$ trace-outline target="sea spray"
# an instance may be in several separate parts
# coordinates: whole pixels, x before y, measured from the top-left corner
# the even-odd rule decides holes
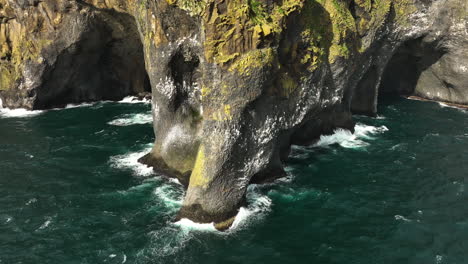
[[[353,133],[348,130],[339,128],[335,130],[333,134],[329,135],[322,135],[317,143],[312,146],[317,147],[327,147],[331,145],[337,144],[345,148],[360,148],[365,147],[370,144],[362,139],[370,140],[374,139],[372,135],[383,133],[389,129],[385,126],[376,127],[359,123],[355,126],[355,132]]]

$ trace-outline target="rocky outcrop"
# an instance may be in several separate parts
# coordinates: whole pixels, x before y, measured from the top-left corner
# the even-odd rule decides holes
[[[310,144],[322,134],[330,133],[337,127],[353,129],[352,113],[376,114],[379,93],[415,94],[426,98],[467,104],[466,74],[467,62],[467,4],[465,0],[239,0],[128,0],[75,2],[71,1],[30,3],[25,7],[11,0],[2,6],[2,32],[11,31],[18,23],[25,29],[38,27],[27,26],[31,18],[21,18],[18,14],[27,9],[34,16],[49,17],[43,21],[54,21],[60,17],[53,30],[45,27],[48,23],[40,23],[41,29],[34,33],[31,51],[18,57],[13,51],[2,57],[1,71],[9,70],[6,78],[2,73],[0,96],[10,105],[34,105],[46,107],[63,102],[61,98],[76,98],[77,94],[91,94],[95,100],[107,94],[96,88],[113,81],[120,92],[128,87],[141,87],[145,68],[152,86],[154,127],[156,136],[154,147],[141,161],[170,176],[178,178],[188,189],[178,218],[186,217],[199,222],[215,222],[224,228],[230,224],[238,209],[243,203],[247,186],[251,183],[265,182],[283,176],[282,162],[287,158],[291,144]],[[7,50],[14,50],[12,33],[2,33],[0,37],[7,36]],[[55,4],[55,11],[42,11]]]
[[[144,63],[143,48],[134,17],[111,9],[100,9],[79,1],[14,1],[0,0],[0,98],[3,102],[3,106],[13,108],[22,107],[32,109],[43,109],[63,106],[69,103],[77,103],[85,101],[110,100],[118,100],[127,95],[151,90]]]
[[[467,78],[468,48],[468,5],[467,1],[415,1],[408,16],[404,21],[390,28],[378,47],[382,47],[381,51],[375,52],[378,61],[374,61],[354,90],[351,107],[354,112],[374,115],[377,111],[378,94],[385,96],[385,94],[392,93],[408,96],[414,95],[426,99],[464,105],[468,105],[468,82]]]

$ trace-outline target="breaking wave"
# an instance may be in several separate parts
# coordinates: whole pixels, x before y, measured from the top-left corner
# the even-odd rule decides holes
[[[143,103],[147,104],[151,103],[151,99],[144,98],[142,99],[137,98],[139,97],[133,96],[128,96],[126,97],[121,100],[117,102],[122,103],[130,103],[128,104]]]
[[[246,196],[248,205],[247,207],[241,207],[238,212],[232,225],[227,232],[220,232],[220,234],[227,234],[232,233],[260,220],[271,210],[272,200],[266,195],[261,192],[259,185],[249,185],[248,187]],[[186,231],[194,230],[197,231],[209,231],[218,232],[216,229],[215,228],[213,223],[205,224],[196,223],[188,219],[183,219],[175,223],[175,225]]]
[[[138,114],[127,114],[123,116],[120,118],[108,122],[109,125],[120,126],[128,126],[138,124],[145,124],[152,123],[153,121],[151,113],[146,113],[140,114],[142,113]]]
[[[89,103],[72,104],[68,104],[63,108],[56,108],[52,110],[70,109],[74,108],[87,107],[93,106],[97,103],[95,102],[91,103],[87,102]]]
[[[45,112],[41,110],[29,110],[21,108],[15,109],[4,108],[0,108],[0,117],[18,117],[18,118],[35,116],[41,114]]]
[[[149,152],[150,152],[152,144],[147,144],[142,151],[127,153],[127,154],[112,156],[109,161],[112,168],[113,167],[119,169],[129,170],[133,172],[133,175],[138,176],[149,176],[153,174],[153,169],[139,162],[137,160]]]
[[[376,127],[359,123],[355,127],[355,132],[353,133],[348,130],[339,128],[335,130],[334,134],[330,135],[322,135],[319,140],[312,146],[317,147],[327,147],[331,145],[337,144],[345,148],[359,148],[364,147],[370,144],[363,139],[371,140],[375,139],[372,135],[380,134],[388,131],[388,128],[385,126]]]
[[[256,185],[248,186],[247,195],[248,206],[240,208],[233,224],[229,230],[222,232],[216,230],[213,223],[204,224],[196,223],[188,219],[183,219],[175,223],[170,223],[160,229],[152,231],[148,234],[150,238],[150,245],[137,254],[141,257],[162,258],[174,256],[188,245],[190,240],[197,239],[197,234],[204,233],[208,233],[215,236],[228,236],[246,228],[251,224],[259,222],[271,209],[272,202],[270,198],[261,192],[260,186]],[[178,196],[172,187],[168,187],[164,185],[156,188],[154,192],[168,207],[175,206],[174,209],[179,209],[182,203],[183,193]]]

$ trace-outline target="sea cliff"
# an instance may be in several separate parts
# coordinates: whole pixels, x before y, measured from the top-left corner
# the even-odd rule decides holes
[[[248,184],[267,182],[285,175],[282,164],[287,157],[292,144],[303,145],[313,143],[320,135],[330,133],[337,128],[353,129],[352,113],[376,115],[379,96],[393,93],[464,105],[468,103],[468,3],[464,0],[160,0],[138,0],[80,1],[58,0],[34,1],[0,0],[0,98],[4,107],[38,109],[50,108],[83,101],[112,99],[152,89],[152,108],[156,140],[152,151],[140,161],[169,176],[178,178],[187,188],[185,200],[178,216],[200,222],[215,222],[220,229],[228,228],[244,200]]]

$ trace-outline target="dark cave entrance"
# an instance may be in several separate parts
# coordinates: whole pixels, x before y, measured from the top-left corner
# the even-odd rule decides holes
[[[190,100],[190,93],[194,86],[198,85],[197,81],[200,77],[199,67],[200,61],[197,55],[188,46],[182,45],[175,53],[172,57],[169,63],[170,74],[174,82],[176,90],[175,98],[172,105],[175,112],[186,103]],[[198,102],[189,102],[195,104],[201,104]],[[191,98],[193,100],[195,98]]]
[[[437,47],[435,43],[431,42],[426,42],[421,38],[410,40],[402,44],[395,52],[385,67],[379,78],[379,69],[375,66],[371,66],[355,88],[351,104],[351,110],[353,114],[363,114],[373,116],[377,114],[377,105],[383,100],[387,101],[404,96],[409,96],[413,95],[420,79],[421,74],[427,70],[445,54],[444,50]]]
[[[59,53],[55,62],[46,69],[43,75],[43,85],[35,90],[31,96],[36,95],[34,109],[44,109],[64,106],[71,103],[76,103],[105,100],[120,100],[127,95],[136,95],[146,92],[151,92],[151,85],[145,67],[143,47],[135,20],[132,16],[114,11],[96,11],[85,19],[86,23],[76,42]]]

